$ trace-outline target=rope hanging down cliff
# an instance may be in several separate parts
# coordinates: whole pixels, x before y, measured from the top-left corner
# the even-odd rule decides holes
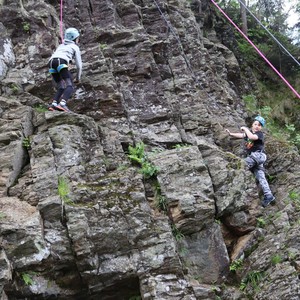
[[[185,53],[182,45],[180,40],[175,31],[173,27],[167,19],[161,9],[156,0],[153,0],[160,14],[166,23],[168,27],[174,36],[182,52],[182,54],[188,68],[192,75],[192,77],[196,82],[200,84],[200,83],[197,79],[190,65],[189,59],[187,57]]]
[[[247,36],[230,18],[220,7],[214,0],[210,0],[226,18],[240,33],[250,44],[258,53],[269,65],[277,74],[285,83],[300,100],[300,96],[298,93],[293,87],[284,77],[272,64],[258,48]]]
[[[63,0],[61,0],[60,3],[60,28],[61,42],[63,43],[64,40],[63,35]]]

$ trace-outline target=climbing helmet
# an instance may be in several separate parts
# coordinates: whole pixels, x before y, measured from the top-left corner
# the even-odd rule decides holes
[[[264,127],[266,122],[264,118],[259,115],[255,117],[254,120],[258,121],[262,126],[263,127]]]
[[[66,28],[65,34],[65,38],[66,40],[70,40],[72,41],[74,40],[80,35],[78,30],[75,28],[68,28],[67,30]]]

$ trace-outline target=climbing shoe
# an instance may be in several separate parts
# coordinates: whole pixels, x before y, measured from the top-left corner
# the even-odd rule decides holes
[[[269,204],[273,204],[275,202],[275,198],[272,194],[271,196],[265,196],[261,204],[263,207],[267,207]]]
[[[58,105],[56,101],[54,101],[48,106],[48,110],[52,111],[56,110],[56,108]]]
[[[57,110],[68,112],[72,112],[70,110],[67,106],[65,101],[61,101],[56,107]]]

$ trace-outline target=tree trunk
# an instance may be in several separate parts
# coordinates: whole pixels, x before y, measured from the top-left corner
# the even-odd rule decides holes
[[[245,6],[245,0],[240,0],[241,4],[240,2],[240,8],[241,18],[242,26],[241,31],[242,29],[243,33],[247,35],[248,28],[247,23],[247,18]]]

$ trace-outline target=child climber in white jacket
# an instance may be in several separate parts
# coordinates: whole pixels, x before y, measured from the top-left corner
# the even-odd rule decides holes
[[[57,90],[53,98],[52,104],[49,106],[49,110],[53,110],[70,111],[67,106],[67,102],[70,98],[74,91],[72,76],[69,70],[69,65],[74,58],[77,69],[77,74],[76,81],[79,82],[81,77],[82,71],[82,63],[80,50],[77,44],[79,41],[79,31],[75,28],[68,28],[65,32],[65,37],[64,42],[60,44],[49,60],[48,64],[49,70],[56,84]]]

